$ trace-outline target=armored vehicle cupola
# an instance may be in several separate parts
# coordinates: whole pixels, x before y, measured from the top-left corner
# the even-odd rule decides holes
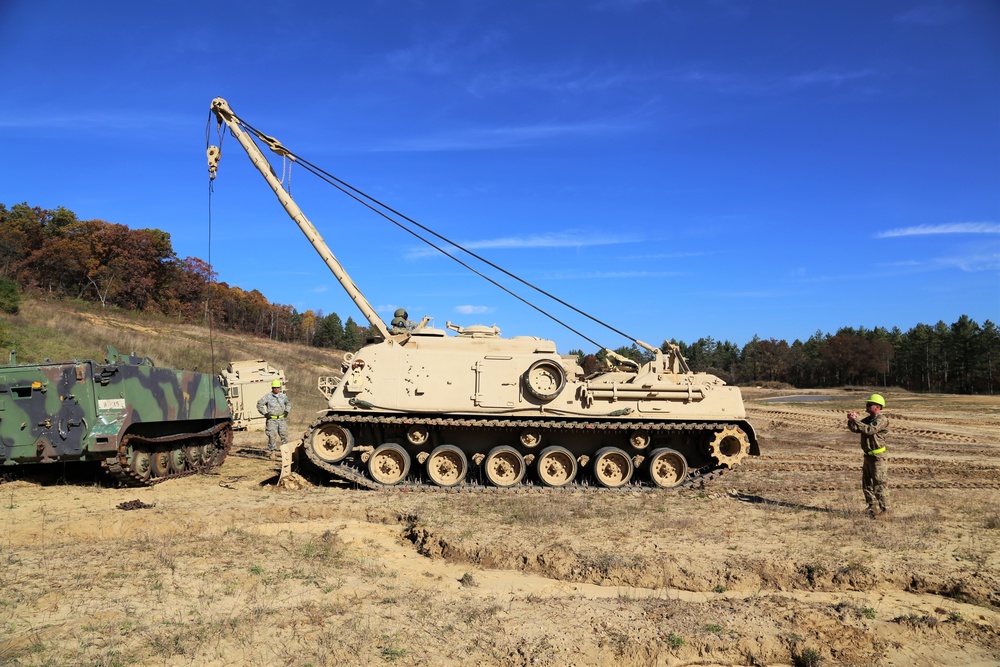
[[[458,333],[460,337],[479,338],[491,338],[500,336],[500,329],[495,325],[491,326],[481,325],[471,325],[467,327],[462,327],[449,322],[446,323],[447,328]]]

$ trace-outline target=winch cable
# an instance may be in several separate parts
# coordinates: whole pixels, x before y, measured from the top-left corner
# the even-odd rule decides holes
[[[303,165],[304,168],[313,173],[359,203],[434,249],[440,252],[457,263],[519,301],[601,349],[605,347],[571,326],[482,272],[452,254],[401,223],[369,203],[349,192],[335,183],[329,181],[312,169],[310,165]],[[456,246],[454,246],[462,250],[461,246]]]
[[[602,349],[606,347],[597,343],[565,323],[475,269],[407,227],[384,211],[389,212],[520,283],[634,343],[638,343],[637,339],[604,322],[541,288],[508,271],[485,258],[440,234],[313,164],[282,146],[282,152],[312,173],[350,197],[431,247],[441,252],[468,269],[567,329]],[[267,145],[271,145],[267,136],[240,118],[234,116],[239,124]]]
[[[205,284],[207,293],[205,297],[206,313],[208,324],[211,364],[211,372],[214,382],[216,365],[215,364],[214,337],[212,310],[211,311],[213,289],[212,288],[213,281],[212,260],[211,250],[212,246],[212,196],[214,192],[214,177],[210,176],[208,183],[208,198],[207,207],[208,229],[208,247],[207,251],[208,275]],[[211,127],[212,115],[210,111],[206,129],[206,151],[209,147],[211,138]],[[215,403],[215,396],[214,385],[211,393],[212,413],[214,418],[217,414],[217,407]],[[223,137],[219,137],[220,152]]]

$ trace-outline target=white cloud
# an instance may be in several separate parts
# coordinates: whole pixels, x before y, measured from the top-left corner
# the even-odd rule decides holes
[[[679,277],[687,274],[680,272],[648,271],[596,271],[594,272],[555,272],[546,274],[544,278],[554,280],[608,279],[662,278],[671,277]]]
[[[1000,234],[1000,224],[983,222],[966,222],[964,223],[949,223],[937,225],[920,225],[912,227],[886,230],[877,234],[875,238],[892,238],[908,236],[938,235],[947,234]]]
[[[564,137],[589,137],[633,131],[638,123],[629,119],[610,119],[604,121],[600,120],[564,123],[539,123],[531,125],[459,130],[447,134],[392,141],[371,149],[370,152],[420,152],[484,150],[529,146]]]
[[[481,314],[493,312],[495,308],[486,306],[476,305],[459,305],[454,309],[457,313],[466,315]]]
[[[764,77],[757,77],[737,73],[719,72],[700,68],[696,66],[677,70],[665,75],[668,80],[708,89],[718,93],[744,95],[759,95],[766,96],[791,94],[803,89],[815,87],[832,87],[873,78],[878,74],[872,69],[852,70],[834,70],[829,68],[802,73]]]
[[[958,269],[965,272],[994,271],[1000,270],[1000,253],[987,253],[956,257],[945,257],[937,259],[936,263],[945,267]]]
[[[599,236],[587,237],[574,232],[562,232],[528,236],[524,237],[506,237],[470,242],[463,245],[471,249],[494,248],[527,248],[578,247],[602,245],[609,245],[636,242],[634,238],[622,236]]]
[[[596,235],[588,236],[583,233],[574,231],[524,236],[514,236],[474,241],[460,242],[461,246],[470,250],[497,249],[563,248],[579,248],[583,247],[633,243],[642,240],[637,238],[623,235],[609,236]],[[431,248],[418,248],[407,254],[411,259],[436,255],[437,251]],[[445,247],[453,254],[460,255],[459,251]]]

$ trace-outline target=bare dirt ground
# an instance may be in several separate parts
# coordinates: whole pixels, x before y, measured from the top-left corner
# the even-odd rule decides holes
[[[0,482],[0,664],[7,665],[949,665],[1000,665],[1000,398],[887,394],[893,433],[890,448],[891,520],[868,520],[860,491],[861,449],[843,424],[845,410],[863,408],[864,392],[836,392],[833,402],[762,402],[772,392],[747,392],[748,409],[761,437],[763,454],[701,489],[679,491],[542,493],[377,493],[328,485],[287,492],[273,488],[275,465],[262,458],[263,434],[239,434],[233,454],[217,473],[184,478],[149,489],[115,489],[70,466]],[[130,511],[116,507],[134,499],[154,507]]]

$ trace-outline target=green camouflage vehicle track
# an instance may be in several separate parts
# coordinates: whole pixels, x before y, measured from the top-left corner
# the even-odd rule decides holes
[[[82,461],[99,461],[107,473],[126,486],[147,486],[221,465],[232,445],[232,425],[230,409],[217,379],[208,374],[156,367],[149,358],[121,354],[109,346],[107,359],[102,363],[94,361],[49,362],[18,365],[11,359],[11,365],[0,367],[0,467]]]

